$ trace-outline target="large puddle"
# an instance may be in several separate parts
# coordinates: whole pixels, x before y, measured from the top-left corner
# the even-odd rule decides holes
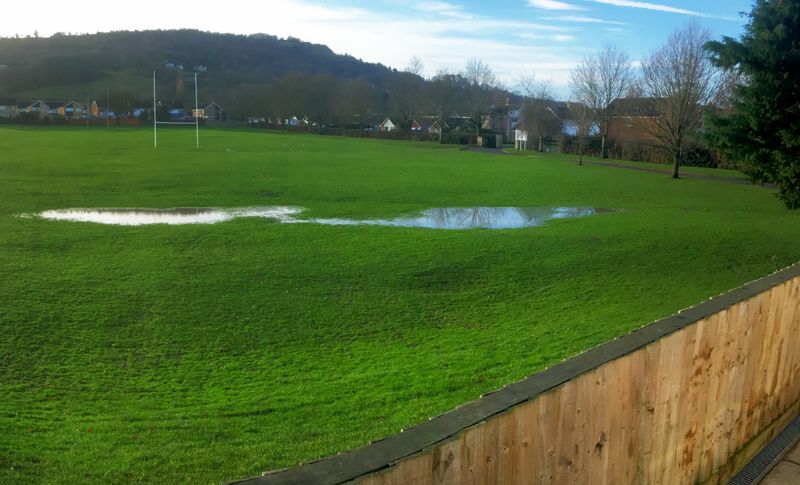
[[[44,211],[37,215],[45,219],[84,222],[91,222],[103,224],[136,226],[140,225],[161,224],[177,225],[182,224],[212,224],[222,222],[241,217],[257,217],[273,219],[281,221],[290,219],[292,215],[299,214],[303,209],[291,207],[262,207],[260,208],[245,208],[229,209],[205,208],[145,209],[141,208],[121,209],[123,208],[93,209],[83,209],[79,208]]]
[[[235,208],[231,209],[211,208],[139,209],[67,209],[43,211],[37,215],[45,219],[134,226],[152,224],[212,224],[242,217],[252,217],[265,218],[284,223],[313,223],[327,225],[373,225],[403,227],[417,227],[437,229],[507,229],[539,226],[550,220],[591,216],[601,210],[590,208],[564,207],[538,208],[496,207],[454,208],[434,208],[412,215],[389,219],[360,219],[326,218],[304,219],[296,217],[304,211],[300,207],[276,206],[270,207]]]
[[[595,214],[598,210],[591,208],[557,207],[553,208],[483,207],[474,208],[437,208],[425,210],[416,215],[391,219],[358,220],[348,219],[312,219],[311,222],[329,225],[375,225],[405,227],[418,227],[438,229],[470,229],[474,228],[495,229],[506,229],[538,226],[552,219],[560,219],[582,217]]]

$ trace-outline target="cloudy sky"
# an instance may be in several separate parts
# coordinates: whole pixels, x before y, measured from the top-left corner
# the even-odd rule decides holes
[[[116,13],[113,3],[98,0],[66,1],[6,0],[2,16],[13,22],[0,22],[0,35],[50,35],[55,32],[88,32],[161,28],[193,28],[210,31],[240,33],[265,33],[328,45],[336,52],[402,69],[413,55],[423,60],[428,77],[441,69],[459,72],[470,57],[477,57],[489,64],[510,87],[521,73],[535,73],[536,78],[552,81],[558,91],[565,93],[569,69],[587,54],[595,51],[606,41],[626,49],[636,61],[664,42],[671,31],[696,18],[716,36],[740,34],[745,21],[738,13],[751,10],[752,0],[502,0],[490,2],[483,0],[340,0],[288,0],[201,2],[137,0],[134,7]]]

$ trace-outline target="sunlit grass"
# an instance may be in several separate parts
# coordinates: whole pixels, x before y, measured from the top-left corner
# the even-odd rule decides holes
[[[800,217],[784,210],[770,189],[705,180],[671,180],[667,175],[575,164],[567,157],[500,157],[430,144],[214,130],[203,131],[201,151],[193,150],[193,132],[164,129],[156,152],[145,129],[1,129],[0,135],[0,482],[219,482],[296,464],[384,437],[653,320],[796,261],[800,255]],[[72,207],[237,207],[276,205],[303,206],[308,217],[392,217],[431,207],[509,206],[532,207],[566,206],[617,209],[590,217],[556,221],[536,229],[454,231],[366,226],[285,225],[261,219],[239,219],[215,225],[125,227],[19,218],[17,214]]]

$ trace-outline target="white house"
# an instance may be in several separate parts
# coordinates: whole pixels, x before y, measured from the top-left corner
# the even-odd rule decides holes
[[[50,107],[45,102],[40,99],[38,99],[31,104],[31,105],[26,108],[25,113],[36,113],[41,118],[47,118]]]
[[[216,120],[221,120],[225,119],[225,113],[222,107],[220,107],[216,102],[212,102],[203,109],[203,114],[205,119]]]
[[[385,131],[390,132],[397,128],[397,126],[393,123],[389,117],[386,117],[380,124],[378,127],[379,131]]]

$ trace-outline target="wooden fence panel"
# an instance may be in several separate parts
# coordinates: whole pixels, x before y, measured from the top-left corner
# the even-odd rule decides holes
[[[397,436],[344,455],[294,469],[251,479],[261,483],[358,483],[362,485],[422,484],[427,485],[459,484],[716,484],[726,481],[800,410],[800,264],[600,347],[486,397]],[[396,451],[414,446],[420,442],[415,452]]]

